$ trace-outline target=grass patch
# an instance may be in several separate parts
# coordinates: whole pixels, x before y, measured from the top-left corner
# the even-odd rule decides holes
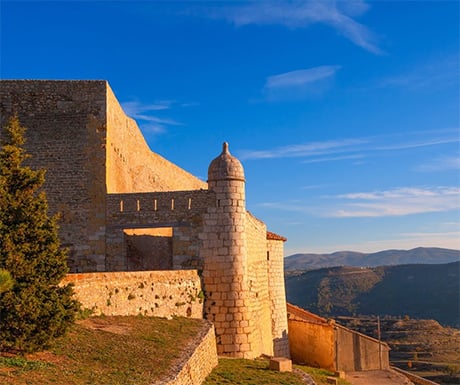
[[[267,369],[269,364],[267,360],[226,359],[221,357],[218,365],[206,379],[202,385],[223,385],[227,384],[236,385],[304,385],[299,376],[294,373],[281,373]]]
[[[22,372],[45,368],[49,366],[49,364],[44,362],[38,361],[27,360],[26,358],[18,356],[4,357],[0,356],[0,368],[8,368],[13,369],[9,371]]]
[[[267,359],[250,360],[240,359],[220,358],[218,365],[206,379],[202,385],[305,385],[305,382],[295,373],[282,373],[274,371],[268,369],[269,363]],[[334,373],[324,370],[295,365],[295,367],[311,375],[318,385],[328,384],[326,378]],[[339,385],[352,385],[346,381],[339,379]]]
[[[187,347],[206,326],[202,320],[183,318],[168,320],[159,318],[134,316],[130,317],[107,317],[101,316],[78,321],[65,336],[57,340],[53,348],[48,351],[22,357],[18,356],[0,357],[0,385],[25,385],[64,384],[81,385],[85,384],[102,385],[149,385],[168,373],[170,367],[180,358]]]
[[[119,316],[113,317],[101,316],[84,319],[75,324],[65,336],[57,340],[53,348],[48,351],[22,356],[0,355],[0,385],[63,385],[148,385],[159,382],[168,371],[182,356],[184,351],[193,343],[197,341],[197,336],[206,330],[206,325],[202,320],[186,318],[176,318],[172,320],[150,317],[135,316],[125,317]],[[221,358],[218,365],[202,385],[305,385],[297,373],[284,373],[268,370],[268,360],[225,359]],[[300,366],[296,367],[312,375],[318,385],[326,384],[326,377],[333,373]],[[340,385],[350,385],[343,380]]]
[[[334,377],[334,373],[324,369],[314,368],[305,366],[297,365],[295,367],[309,374],[315,381],[317,385],[327,385],[327,377]],[[351,385],[349,382],[343,379],[338,379],[338,384],[341,385]]]

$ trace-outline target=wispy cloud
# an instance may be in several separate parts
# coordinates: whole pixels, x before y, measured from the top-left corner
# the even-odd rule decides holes
[[[329,157],[321,157],[302,161],[302,163],[319,163],[326,162],[343,160],[358,159],[362,159],[366,157],[365,155],[361,154],[356,154],[352,155],[337,156]]]
[[[440,187],[430,188],[400,188],[392,190],[354,193],[339,195],[334,198],[344,203],[337,203],[338,208],[325,214],[325,216],[334,217],[374,217],[401,216],[425,213],[456,210],[460,207],[460,187]]]
[[[324,94],[330,87],[335,74],[342,67],[337,65],[325,65],[306,69],[302,69],[274,75],[267,77],[264,88],[264,92],[268,99],[273,101],[299,99],[302,99],[309,96],[316,96]]]
[[[290,145],[268,150],[244,150],[239,152],[239,157],[242,159],[261,159],[282,158],[307,157],[351,151],[352,149],[368,143],[368,139],[361,139],[353,139],[335,140],[319,142],[314,142],[297,145]]]
[[[329,186],[325,184],[318,184],[316,185],[311,185],[303,186],[302,189],[305,190],[311,190],[323,188]]]
[[[124,111],[129,115],[135,117],[137,113],[142,112],[165,110],[170,109],[173,102],[171,101],[161,101],[157,103],[149,104],[143,104],[138,101],[130,101],[128,102],[123,102],[122,105]]]
[[[340,67],[336,65],[334,66],[322,66],[288,72],[268,77],[266,82],[265,87],[271,89],[271,88],[286,87],[300,87],[310,83],[315,82],[319,80],[333,76]]]
[[[290,28],[304,28],[314,24],[324,24],[334,29],[357,46],[375,54],[382,54],[382,50],[378,47],[376,35],[366,27],[353,19],[365,13],[369,6],[364,1],[356,1],[351,4],[345,4],[331,0],[295,0],[291,1],[255,1],[243,4],[234,3],[232,6],[207,8],[206,13],[209,17],[226,19],[237,26],[254,25],[281,25]]]
[[[400,151],[424,147],[437,146],[445,144],[460,143],[460,139],[458,136],[458,129],[448,130],[405,132],[404,135],[396,134],[383,135],[372,137],[350,138],[283,146],[264,150],[243,150],[238,153],[239,157],[246,160],[251,159],[297,158],[295,157],[305,158],[302,163],[314,163],[330,161],[336,161],[348,159],[358,159],[368,157],[387,152]],[[448,160],[453,164],[457,164],[455,160]],[[423,171],[429,171],[428,167]]]
[[[438,186],[434,187],[406,187],[380,191],[358,192],[336,195],[322,196],[322,204],[317,203],[314,205],[306,204],[302,201],[285,201],[260,203],[259,206],[279,210],[306,214],[317,217],[332,218],[355,218],[407,216],[409,215],[456,210],[460,209],[460,187],[453,187]]]
[[[431,172],[449,170],[460,170],[460,157],[439,157],[441,158],[434,159],[427,162],[419,165],[416,169],[417,171],[426,172]]]
[[[158,112],[171,109],[175,101],[161,101],[151,104],[144,104],[138,101],[130,101],[121,103],[122,107],[126,114],[136,120],[143,130],[157,134],[166,132],[166,126],[175,125],[181,125],[183,124],[173,119],[159,117]]]
[[[386,88],[405,88],[415,90],[438,88],[448,86],[454,86],[458,88],[460,83],[459,69],[459,59],[457,53],[455,54],[433,59],[408,69],[404,72],[383,78],[377,83],[377,87]]]

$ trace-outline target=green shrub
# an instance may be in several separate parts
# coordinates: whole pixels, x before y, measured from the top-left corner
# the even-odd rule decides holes
[[[74,320],[79,306],[73,298],[73,291],[70,285],[63,286],[59,285],[68,270],[66,262],[67,258],[65,251],[61,249],[57,231],[56,217],[49,217],[46,195],[42,189],[45,174],[43,170],[35,171],[21,164],[28,156],[23,148],[25,142],[24,135],[25,129],[21,126],[17,117],[13,117],[2,130],[0,156],[0,268],[9,271],[14,282],[11,290],[0,293],[0,351],[14,350],[25,351],[36,351],[47,347],[53,338],[60,336]]]

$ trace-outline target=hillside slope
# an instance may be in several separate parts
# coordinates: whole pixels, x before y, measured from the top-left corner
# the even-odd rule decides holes
[[[433,320],[417,320],[406,318],[388,318],[380,318],[381,339],[390,346],[390,363],[395,366],[444,385],[460,385],[460,367],[458,363],[460,359],[460,330],[448,327],[443,327],[437,322]],[[373,317],[362,318],[356,317],[338,317],[337,320],[340,324],[378,339],[377,319]]]
[[[302,272],[286,272],[286,288],[287,298],[289,302],[324,316],[363,315],[375,315],[408,316],[421,319],[434,319],[445,325],[460,326],[460,312],[459,308],[460,286],[459,281],[460,261],[446,264],[432,264],[384,266],[370,268],[346,267],[323,268],[317,270]]]
[[[439,248],[426,248],[421,247],[409,250],[386,250],[370,254],[348,251],[342,251],[329,254],[295,254],[285,258],[285,271],[298,270],[306,270],[317,269],[322,267],[345,266],[370,267],[391,265],[414,264],[439,264],[460,261],[460,250],[455,250]]]

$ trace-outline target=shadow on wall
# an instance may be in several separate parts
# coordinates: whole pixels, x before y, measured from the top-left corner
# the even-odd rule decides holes
[[[165,228],[163,229],[142,229],[124,230],[127,260],[127,271],[160,270],[172,270],[172,252],[173,248],[172,243],[172,228]]]
[[[274,356],[277,357],[283,357],[290,358],[288,334],[286,330],[283,330],[282,335],[282,337],[273,339],[273,348]]]

